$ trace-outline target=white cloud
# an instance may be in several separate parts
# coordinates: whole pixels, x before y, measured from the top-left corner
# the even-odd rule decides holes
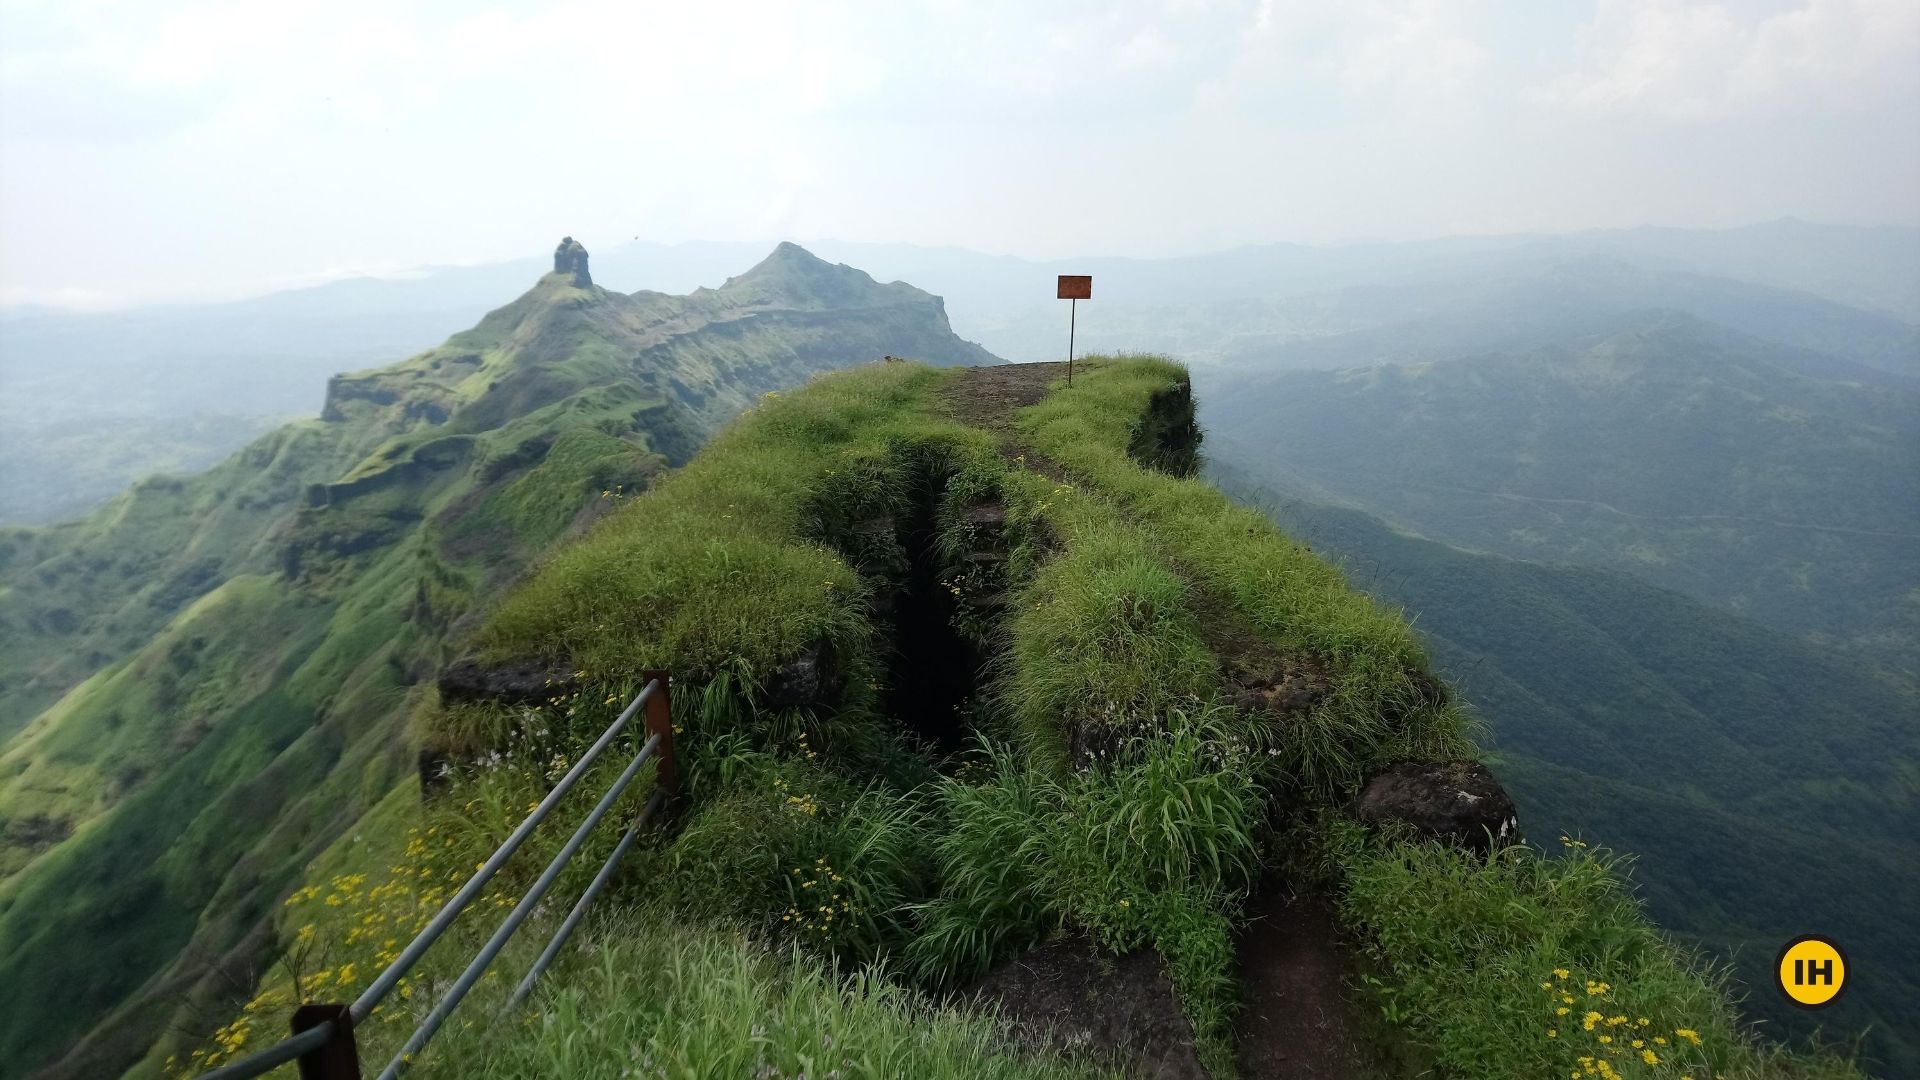
[[[1197,97],[1204,106],[1270,112],[1313,101],[1324,114],[1344,118],[1410,115],[1427,124],[1466,111],[1492,56],[1480,39],[1486,14],[1484,3],[1437,0],[1374,1],[1334,5],[1298,0],[1263,0],[1244,18],[1230,62],[1203,82]]]
[[[1487,61],[1488,51],[1475,38],[1475,5],[1425,0],[1405,5],[1370,4],[1363,6],[1345,34],[1338,53],[1342,80],[1352,91],[1367,92],[1382,89],[1427,100],[1461,91]]]
[[[1121,69],[1163,68],[1179,60],[1183,52],[1163,34],[1153,27],[1144,27],[1138,30],[1114,52],[1114,65]]]
[[[1680,0],[1601,0],[1591,23],[1584,30],[1581,69],[1548,83],[1536,96],[1538,100],[1588,111],[1642,114],[1688,121],[1712,120],[1770,109],[1794,111],[1867,105],[1914,94],[1920,87],[1920,5],[1908,0],[1810,0],[1789,10],[1766,13],[1752,4],[1731,5]]]
[[[1593,9],[1514,0],[930,0],[909,4],[876,0],[491,0],[153,0],[0,0],[0,293],[90,300],[229,293],[335,268],[455,262],[544,250],[558,234],[759,240],[773,234],[954,244],[1040,255],[1095,251],[1153,254],[1248,242],[1427,236],[1462,228],[1497,230],[1748,220],[1779,215],[1920,220],[1920,132],[1909,130],[1920,62],[1920,1],[1770,0],[1769,5],[1600,1]]]

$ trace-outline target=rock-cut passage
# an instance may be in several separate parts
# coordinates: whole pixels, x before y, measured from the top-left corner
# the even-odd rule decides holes
[[[963,741],[969,702],[977,688],[982,658],[978,647],[955,629],[959,601],[950,584],[953,576],[940,558],[935,506],[939,491],[929,482],[917,494],[910,518],[900,524],[899,539],[909,559],[908,573],[893,601],[894,632],[884,706],[903,726],[924,738],[945,753],[959,749]]]

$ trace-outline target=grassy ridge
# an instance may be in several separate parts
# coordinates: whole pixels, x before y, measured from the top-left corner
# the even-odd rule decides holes
[[[1344,822],[1318,828],[1308,845],[1322,852],[1345,896],[1343,912],[1382,963],[1370,986],[1385,1016],[1441,1068],[1472,1076],[1602,1075],[1601,1059],[1628,1075],[1688,1075],[1681,1067],[1704,1062],[1717,1075],[1854,1075],[1851,1066],[1826,1057],[1799,1057],[1762,1046],[1737,1021],[1721,975],[1663,941],[1624,882],[1624,866],[1581,849],[1561,860],[1517,847],[1484,862],[1440,846],[1377,839]],[[1177,368],[1158,361],[1134,362],[1094,369],[1077,382],[1074,395],[1056,394],[1022,420],[1035,445],[1118,499],[1206,583],[1231,594],[1264,634],[1325,656],[1339,673],[1340,690],[1312,719],[1326,734],[1304,735],[1285,772],[1328,801],[1337,802],[1345,779],[1386,757],[1455,753],[1464,748],[1458,709],[1407,697],[1415,672],[1426,672],[1426,657],[1405,621],[1347,588],[1336,571],[1293,541],[1274,543],[1271,522],[1254,510],[1228,506],[1212,488],[1130,468],[1117,451],[1151,396]],[[1517,1003],[1513,989],[1534,987],[1558,967],[1630,989],[1631,1008],[1673,1018],[1704,1038],[1701,1046],[1668,1034],[1699,1053],[1669,1053],[1661,1065],[1647,1062],[1627,1037],[1623,1046],[1545,1035],[1558,1018],[1537,1000]],[[1404,732],[1383,725],[1394,714],[1407,717]],[[1522,1030],[1515,1018],[1542,1021]]]
[[[1184,369],[1169,361],[1145,358],[1103,363],[1096,357],[1072,394],[1056,394],[1021,417],[1021,428],[1036,447],[1082,478],[1189,574],[1193,583],[1224,598],[1260,638],[1280,650],[1328,665],[1334,690],[1305,721],[1281,733],[1279,745],[1289,785],[1328,799],[1350,792],[1371,767],[1399,758],[1447,756],[1464,748],[1463,714],[1446,700],[1435,700],[1425,651],[1401,615],[1350,589],[1339,572],[1256,512],[1230,503],[1210,484],[1140,468],[1125,451],[1155,392],[1186,379]]]
[[[291,970],[264,985],[270,1003],[241,1016],[243,1029],[297,996],[350,996],[626,700],[642,667],[675,671],[675,726],[688,792],[674,829],[651,839],[607,902],[606,922],[521,1022],[447,1031],[422,1064],[453,1074],[598,1073],[648,1058],[698,1073],[728,1073],[745,1053],[798,1054],[794,1024],[836,1025],[848,1075],[881,1075],[882,1061],[1007,1076],[1049,1074],[1058,1064],[993,1049],[982,1027],[927,1011],[902,989],[949,990],[1060,930],[1082,930],[1111,950],[1158,949],[1215,1075],[1233,1074],[1234,922],[1265,861],[1314,862],[1342,894],[1348,926],[1376,950],[1370,998],[1413,1052],[1457,1075],[1540,1076],[1581,1072],[1575,1040],[1521,1030],[1513,973],[1553,984],[1555,966],[1623,988],[1619,1001],[1669,1024],[1668,1042],[1695,1033],[1719,1076],[1847,1074],[1844,1067],[1777,1059],[1738,1030],[1716,980],[1660,941],[1608,863],[1514,849],[1482,864],[1448,849],[1364,833],[1327,816],[1371,769],[1391,759],[1467,751],[1462,710],[1431,680],[1419,642],[1398,615],[1347,589],[1337,571],[1204,484],[1140,468],[1140,434],[1184,371],[1162,360],[1104,360],[1020,419],[1020,434],[1073,478],[1047,477],[941,407],[951,375],[908,365],[871,365],[768,400],[717,437],[697,460],[554,555],[509,597],[478,638],[495,660],[538,658],[570,664],[580,684],[529,706],[445,706],[427,716],[427,737],[468,754],[449,795],[421,807],[404,790],[388,801],[385,847],[324,860],[280,928]],[[887,620],[872,604],[914,559],[940,558],[957,628],[991,647],[990,680],[965,706],[971,745],[944,755],[881,711],[900,682],[918,677],[885,648]],[[1280,725],[1229,705],[1220,672],[1259,649],[1323,671],[1330,689],[1307,713]],[[427,970],[426,994],[404,995],[368,1038],[388,1046],[445,974]],[[819,691],[797,703],[779,689],[796,655],[820,663]],[[965,558],[996,519],[1006,569],[979,577]],[[704,928],[690,946],[662,946],[645,926]],[[932,543],[917,552],[901,538],[917,513],[934,521]],[[901,1017],[925,1024],[918,1058],[902,1057]],[[485,911],[509,902],[521,871],[480,904]],[[214,1052],[243,1050],[229,1024]],[[1623,1054],[1619,1071],[1657,1068]],[[1445,1007],[1405,1008],[1440,993]],[[1268,828],[1277,806],[1291,828]]]
[[[883,452],[909,416],[924,433],[925,418],[915,414],[941,373],[916,366],[893,366],[817,380],[804,395],[769,395],[750,418],[718,435],[703,454],[652,493],[603,523],[587,538],[562,550],[507,599],[481,635],[482,646],[496,656],[562,656],[600,678],[664,666],[705,675],[742,662],[763,673],[804,645],[823,639],[848,650],[860,649],[859,584],[851,571],[817,543],[821,502],[827,487],[875,485],[879,504],[898,498],[904,480],[889,473]]]

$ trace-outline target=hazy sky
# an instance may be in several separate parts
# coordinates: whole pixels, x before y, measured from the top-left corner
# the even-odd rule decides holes
[[[1840,223],[1920,223],[1920,3],[1915,0],[1376,2],[830,2],[782,4],[633,0],[501,4],[342,0],[0,1],[0,301],[99,305],[253,292],[353,272],[544,253],[563,232],[602,248],[626,240],[817,238],[938,243],[1035,256],[1175,253],[1278,240],[1315,242],[1656,224],[1733,225],[1789,215]]]

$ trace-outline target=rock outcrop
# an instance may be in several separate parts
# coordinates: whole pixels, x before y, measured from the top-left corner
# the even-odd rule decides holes
[[[1473,761],[1439,762],[1402,762],[1372,777],[1352,804],[1355,817],[1372,826],[1396,821],[1412,828],[1416,834],[1484,852],[1496,846],[1520,841],[1514,802],[1484,764]]]
[[[563,237],[554,254],[554,272],[571,274],[575,285],[581,288],[589,288],[592,283],[588,267],[589,256],[585,247],[571,236]]]
[[[438,686],[443,703],[470,701],[491,701],[510,704],[542,703],[575,691],[578,685],[574,676],[563,665],[536,661],[526,661],[486,666],[474,657],[459,659],[441,671],[438,678]]]

